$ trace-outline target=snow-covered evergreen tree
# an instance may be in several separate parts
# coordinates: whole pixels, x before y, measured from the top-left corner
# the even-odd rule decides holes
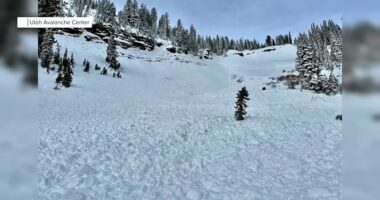
[[[246,88],[247,87],[243,87],[237,94],[237,100],[235,103],[235,119],[238,121],[244,120],[245,119],[245,115],[247,114],[246,110],[247,106],[248,108],[247,101],[251,100],[249,98],[249,94]]]
[[[91,62],[87,61],[84,69],[84,72],[89,72],[90,70],[90,63]]]
[[[290,32],[290,30],[288,34],[289,44],[293,44],[293,40]]]
[[[62,64],[63,62],[63,70],[62,85],[68,88],[69,87],[71,87],[73,71],[71,66],[70,61],[68,57],[68,52],[66,48],[64,54]]]
[[[297,49],[296,70],[298,71],[302,86],[303,90],[304,89],[319,91],[321,86],[321,82],[320,75],[321,69],[319,59],[318,61],[316,50],[306,34],[302,33],[298,36]]]
[[[339,62],[341,63],[343,59],[342,48],[342,34],[338,32],[337,34],[331,33],[331,55],[332,61]]]
[[[196,54],[198,51],[197,37],[197,33],[195,28],[192,24],[190,27],[189,34],[189,49],[191,53]]]
[[[336,94],[340,92],[341,92],[341,88],[337,78],[336,77],[333,72],[333,69],[332,69],[329,76],[328,82],[329,86],[328,84],[328,90],[329,94]]]
[[[151,19],[150,12],[147,8],[145,4],[141,4],[139,11],[139,23],[138,27],[141,32],[145,34],[150,34],[151,32]]]
[[[151,10],[150,14],[151,18],[150,17],[151,21],[151,34],[155,34],[157,31],[157,21],[158,17],[157,15],[157,11],[155,7],[154,6]]]
[[[94,17],[95,22],[100,23],[108,23],[112,25],[116,25],[116,10],[115,5],[108,0],[103,0],[101,1],[100,1],[96,11],[95,18]]]
[[[56,83],[55,81],[56,85],[55,89],[58,89],[61,83],[63,78],[61,73],[58,73],[56,79]]]
[[[295,40],[297,43],[297,60],[296,69],[299,73],[300,81],[303,89],[313,90],[320,93],[331,94],[336,94],[338,89],[339,92],[341,87],[332,72],[328,78],[320,73],[322,69],[333,70],[342,62],[341,43],[341,27],[330,20],[329,21],[325,21],[320,25],[312,24],[308,34],[303,33]],[[331,48],[327,49],[329,45]]]
[[[55,17],[60,16],[60,15],[62,12],[60,4],[61,3],[60,0],[38,0],[38,16],[41,17]],[[44,34],[45,36],[46,29],[39,29],[38,34],[38,56],[41,57],[42,47],[42,43],[44,39]]]
[[[267,35],[265,42],[266,46],[272,46],[272,39],[270,35]]]
[[[122,10],[119,11],[118,15],[119,25],[124,28],[126,28],[129,24],[128,13],[131,9],[132,5],[132,0],[128,0],[125,4]]]
[[[138,28],[139,24],[140,24],[139,13],[138,3],[137,0],[134,0],[130,2],[132,3],[127,2],[128,6],[127,5],[128,10],[127,8],[128,19],[128,23],[131,27]]]
[[[169,23],[170,23],[169,19],[169,15],[170,14],[166,13],[160,17],[158,24],[158,32],[159,36],[165,39],[169,39],[171,34],[170,33],[171,29]]]
[[[175,43],[177,46],[181,47],[185,46],[183,45],[184,43],[184,33],[183,35],[184,29],[182,23],[180,19],[178,19],[177,23],[173,30],[174,30],[174,35],[173,35]]]
[[[111,35],[108,41],[107,53],[106,62],[110,64],[110,68],[116,70],[120,68],[120,65],[117,60],[117,56],[116,45],[114,39],[114,35]]]
[[[53,45],[54,41],[53,30],[48,28],[43,36],[43,40],[41,46],[41,65],[42,67],[47,69],[47,72],[49,72],[53,56]]]

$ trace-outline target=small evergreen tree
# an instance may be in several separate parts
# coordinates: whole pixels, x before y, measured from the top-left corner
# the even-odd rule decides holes
[[[127,3],[126,10],[127,18],[127,22],[131,27],[138,28],[140,20],[139,17],[139,13],[138,2],[135,0],[128,0]]]
[[[59,72],[56,79],[56,83],[55,81],[56,85],[55,89],[58,89],[60,84],[61,84],[62,80],[62,74],[60,73]]]
[[[151,30],[153,35],[155,35],[155,34],[157,30],[157,19],[158,19],[157,15],[157,11],[155,7],[154,6],[151,10]]]
[[[110,63],[112,59],[117,57],[116,45],[114,39],[114,35],[112,34],[109,39],[108,42],[108,44],[106,52],[107,53],[106,60],[107,63]]]
[[[197,33],[195,28],[192,24],[190,27],[188,38],[189,39],[188,43],[188,45],[189,43],[188,48],[193,55],[196,55],[199,49],[198,50],[197,37]]]
[[[107,75],[107,69],[104,67],[100,74],[103,75]]]
[[[342,38],[341,34],[339,35],[340,34],[334,35],[336,34],[331,34],[331,53],[332,61],[338,62],[342,62],[343,61],[342,44]]]
[[[71,87],[72,79],[73,79],[72,76],[73,72],[70,63],[70,61],[67,55],[68,55],[67,49],[65,49],[65,51],[62,63],[63,67],[63,74],[62,81],[62,85],[68,88],[69,87]]]
[[[96,10],[95,16],[94,17],[94,21],[98,23],[108,23],[112,25],[115,25],[116,23],[115,19],[116,17],[116,8],[114,4],[108,0],[101,0]]]
[[[272,44],[272,39],[270,35],[267,35],[265,42],[266,46],[271,46]]]
[[[333,68],[330,73],[330,75],[328,79],[328,87],[326,87],[326,90],[330,90],[329,91],[325,93],[329,94],[333,94],[334,95],[339,93],[340,91],[341,93],[340,89],[340,85],[337,78],[335,76],[333,72]]]
[[[89,72],[90,68],[90,63],[91,62],[87,61],[85,67],[84,72]]]
[[[247,87],[243,87],[237,94],[237,99],[235,109],[236,109],[235,114],[235,119],[239,121],[244,120],[245,118],[246,113],[247,115],[246,108],[248,107],[246,103],[246,101],[251,100],[247,97],[249,97],[249,94],[246,88]]]
[[[97,63],[95,66],[95,70],[100,70],[101,69]]]
[[[119,69],[120,67],[120,65],[117,60],[117,56],[116,45],[114,41],[114,37],[115,36],[111,35],[108,42],[107,52],[106,63],[107,61],[110,65],[109,67],[115,70]]]

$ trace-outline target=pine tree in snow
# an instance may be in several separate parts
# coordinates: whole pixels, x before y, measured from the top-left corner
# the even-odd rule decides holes
[[[127,9],[128,19],[128,23],[131,27],[138,28],[139,24],[140,24],[139,13],[138,3],[137,0],[131,1],[131,3],[129,3],[129,0],[128,0],[127,4],[130,5]]]
[[[96,13],[94,18],[95,22],[100,23],[108,23],[112,25],[116,25],[115,16],[116,18],[116,10],[115,5],[108,0],[102,0],[99,4],[97,8]]]
[[[272,39],[270,35],[267,35],[265,42],[266,46],[269,47],[267,46],[272,46]]]
[[[174,36],[175,44],[180,47],[183,47],[184,41],[184,33],[183,35],[184,29],[182,23],[180,19],[178,19],[177,24],[174,29],[175,31]]]
[[[62,80],[62,74],[60,73],[59,72],[56,79],[56,83],[55,81],[56,85],[55,89],[58,89],[61,84]]]
[[[121,28],[125,28],[127,25],[126,21],[127,22],[126,12],[125,14],[124,10],[125,9],[121,10],[120,10],[117,15],[118,21]]]
[[[50,67],[51,61],[52,63],[53,53],[53,42],[54,44],[53,30],[51,29],[47,29],[43,37],[43,40],[41,46],[41,65],[42,67],[47,69],[48,74],[49,73]]]
[[[246,101],[249,101],[249,94],[246,88],[247,87],[243,87],[237,94],[237,101],[234,103],[236,104],[235,109],[235,119],[239,121],[244,120],[245,118],[246,113],[247,115],[246,109],[248,106]]]
[[[128,0],[124,6],[122,13],[123,11],[123,20],[125,20],[126,25],[132,26],[131,25],[131,23],[132,19],[131,21],[133,6],[133,2],[132,0]]]
[[[116,45],[114,40],[114,36],[112,35],[111,35],[108,42],[107,53],[106,62],[110,64],[110,68],[116,70],[120,68],[120,65],[117,60],[117,56]]]
[[[193,52],[191,53],[196,54],[198,51],[197,37],[197,33],[195,28],[192,24],[190,27],[189,36],[189,48],[190,52]]]
[[[63,59],[63,70],[62,85],[68,88],[69,87],[71,87],[73,71],[71,66],[70,61],[68,57],[68,52],[66,48]]]
[[[157,15],[157,11],[155,7],[154,6],[151,10],[151,19],[150,17],[151,23],[151,30],[152,34],[155,34],[157,31],[157,19],[158,19]]]
[[[342,46],[342,35],[340,34],[331,34],[331,53],[332,61],[339,62],[341,63],[343,61]]]
[[[165,14],[161,16],[159,20],[158,25],[157,31],[160,37],[166,39],[170,39],[170,33],[171,29],[169,23],[170,23],[169,19],[169,15],[170,14],[166,13]]]
[[[299,73],[299,77],[303,89],[312,90],[319,93],[332,94],[337,94],[337,92],[341,92],[341,87],[333,73],[334,67],[340,65],[335,62],[342,62],[341,43],[341,34],[342,32],[340,26],[329,20],[329,22],[325,21],[320,25],[312,24],[308,34],[303,33],[299,35],[299,37],[294,40],[297,45],[297,54],[296,69]],[[319,74],[323,68],[332,71],[329,77]],[[329,44],[331,47],[330,51],[328,48]]]
[[[328,83],[328,87],[326,87],[328,90],[328,94],[334,94],[334,95],[340,92],[341,92],[341,88],[337,78],[336,77],[333,72],[333,69],[332,69],[329,76]]]
[[[89,72],[90,70],[90,63],[91,62],[87,61],[84,69],[84,72]]]
[[[112,56],[113,57],[116,53],[116,46],[114,40],[114,36],[113,34],[109,37],[108,42],[108,44],[106,52],[107,53],[106,60],[105,60],[108,64],[110,61]]]
[[[151,14],[146,5],[145,4],[141,4],[139,11],[139,30],[143,33],[149,35],[151,35],[152,31],[151,32],[152,27],[152,23]]]
[[[303,33],[299,35],[297,43],[297,49],[296,70],[298,71],[301,81],[303,90],[304,89],[312,90],[316,91],[320,91],[321,82],[320,75],[321,69],[319,60],[318,60],[316,51],[306,34]]]
[[[71,65],[70,64],[68,57],[68,51],[66,47],[63,58],[63,66],[65,71],[67,67]]]

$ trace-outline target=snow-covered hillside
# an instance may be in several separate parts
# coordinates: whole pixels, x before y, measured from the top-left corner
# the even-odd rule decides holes
[[[118,48],[120,63],[124,70],[122,79],[99,75],[94,69],[95,63],[105,68],[106,42],[86,42],[85,35],[96,36],[87,32],[78,37],[71,37],[67,35],[55,35],[56,40],[65,48],[74,53],[75,64],[72,88],[54,90],[56,73],[47,74],[45,69],[39,68],[40,121],[39,164],[39,197],[46,200],[75,199],[120,199],[184,199],[188,200],[207,199],[274,199],[339,199],[341,183],[341,122],[335,120],[336,113],[341,113],[341,95],[328,96],[307,91],[289,90],[284,86],[262,90],[269,77],[280,75],[283,70],[295,69],[296,46],[291,45],[275,46],[276,51],[266,52],[261,49],[245,52],[244,58],[229,52],[227,57],[216,56],[211,60],[180,54],[172,54],[166,51],[165,45],[150,51]],[[236,92],[244,86],[248,88],[250,97],[247,119],[238,123],[234,118],[234,105]],[[82,63],[85,58],[91,62],[90,73],[84,73]]]

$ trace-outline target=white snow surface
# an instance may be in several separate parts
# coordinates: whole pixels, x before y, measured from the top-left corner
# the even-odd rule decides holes
[[[44,69],[39,69],[40,121],[38,153],[39,197],[46,200],[85,200],[163,199],[206,200],[227,199],[240,200],[263,199],[283,200],[290,199],[340,199],[342,156],[341,150],[342,124],[335,120],[336,113],[341,113],[341,95],[327,96],[306,91],[290,90],[283,86],[261,90],[270,77],[280,75],[283,70],[294,69],[296,49],[293,45],[277,46],[276,51],[268,52],[257,50],[252,54],[241,57],[229,52],[227,57],[214,56],[212,61],[188,55],[172,54],[165,51],[165,46],[151,51],[118,48],[120,62],[123,68],[122,79],[112,78],[112,74],[104,77],[93,69],[95,64],[105,67],[106,44],[86,42],[83,36],[92,34],[86,33],[80,37],[72,37],[65,35],[55,35],[56,40],[65,48],[74,53],[75,64],[73,86],[67,89],[54,90],[56,73],[47,74]],[[234,105],[236,92],[244,86],[248,88],[250,97],[247,119],[238,123],[234,118]],[[83,72],[82,62],[85,57],[91,64],[90,74]]]

